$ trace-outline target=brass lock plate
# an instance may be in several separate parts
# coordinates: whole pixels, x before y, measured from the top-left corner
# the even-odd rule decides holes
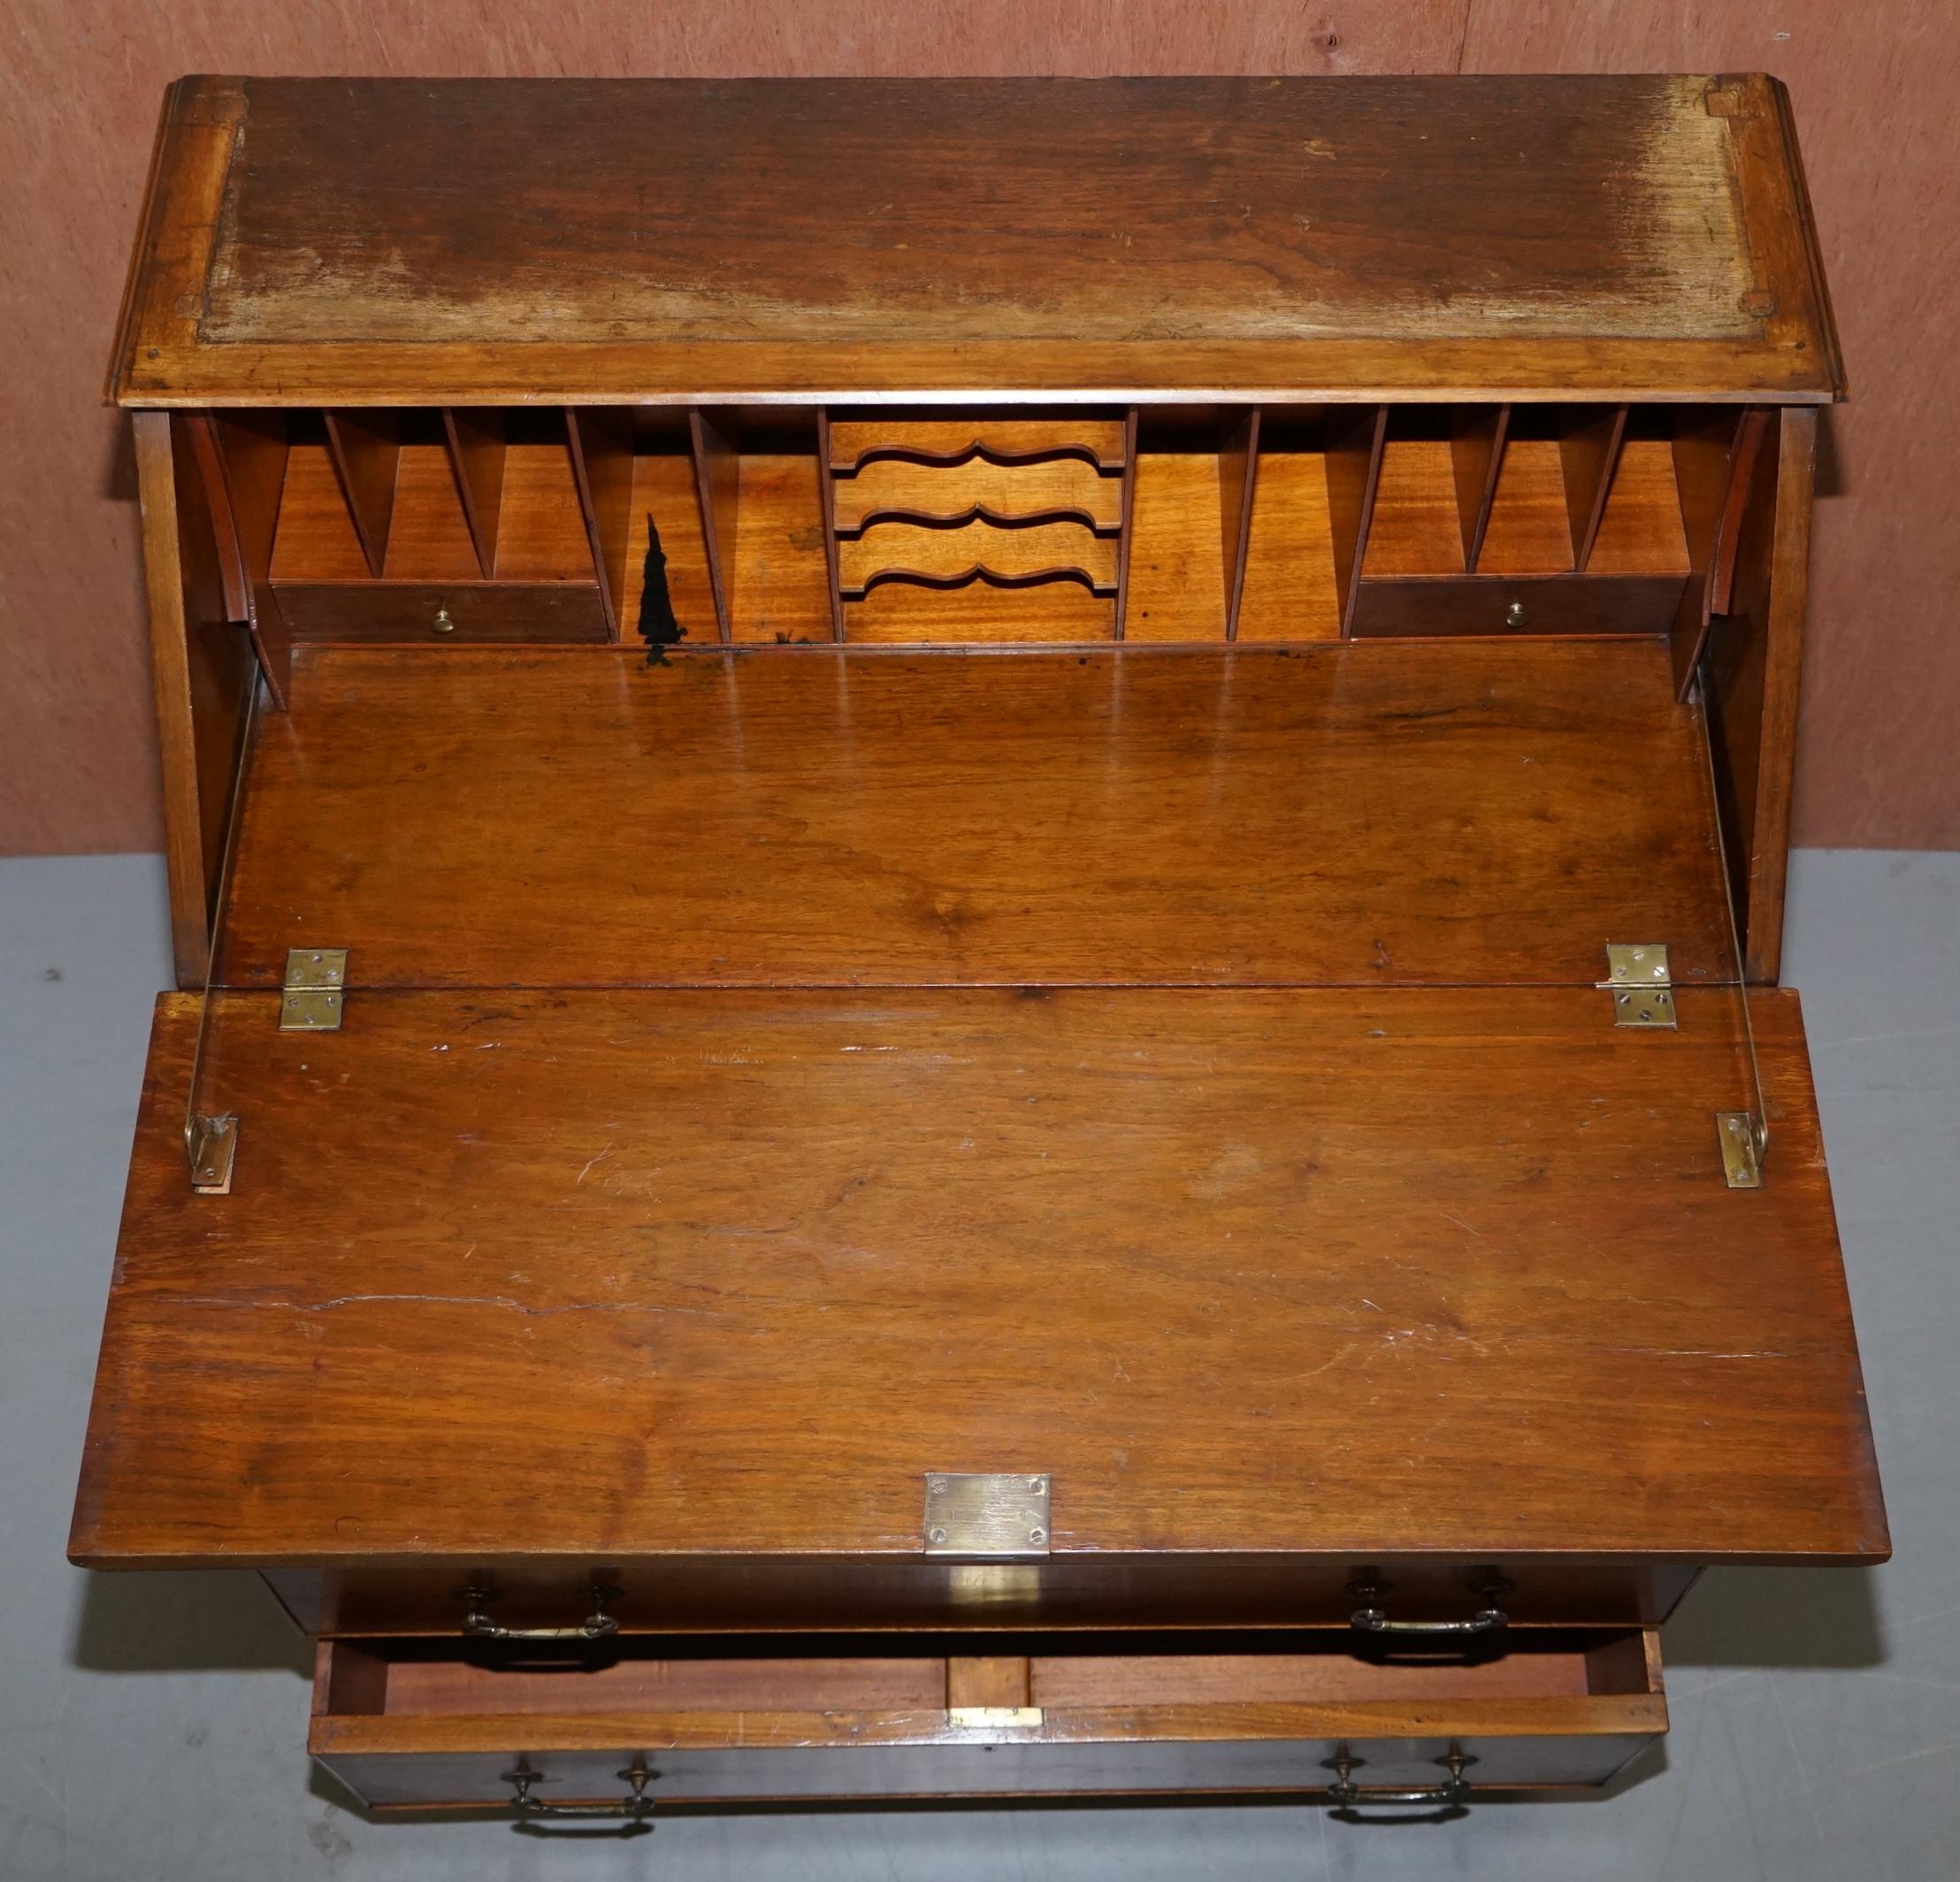
[[[924,1551],[929,1556],[999,1558],[1046,1556],[1050,1547],[1050,1480],[1047,1473],[961,1473],[930,1472],[925,1478]]]

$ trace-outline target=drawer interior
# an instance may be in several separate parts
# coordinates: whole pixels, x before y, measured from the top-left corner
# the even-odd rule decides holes
[[[1658,1693],[1657,1631],[1549,1628],[1512,1633],[1492,1649],[1372,1650],[1344,1630],[1260,1635],[991,1636],[978,1656],[972,1643],[921,1635],[854,1635],[839,1636],[619,1636],[610,1643],[570,1650],[408,1636],[342,1637],[322,1644],[320,1711],[329,1717],[594,1716],[709,1712],[928,1713],[958,1707],[984,1688],[986,1707],[1066,1711],[1179,1707],[1305,1705],[1355,1701],[1394,1703]]]
[[[1027,1751],[1042,1752],[1032,1787],[1050,1791],[1324,1788],[1341,1758],[1367,1783],[1436,1781],[1439,1760],[1453,1756],[1485,1787],[1600,1785],[1666,1725],[1657,1634],[1650,1630],[1543,1631],[1512,1636],[1497,1652],[1365,1653],[1343,1636],[1037,1636],[997,1640],[979,1659],[930,1636],[858,1638],[842,1656],[836,1640],[755,1637],[689,1641],[629,1640],[541,1664],[532,1649],[383,1639],[330,1641],[320,1646],[310,1748],[365,1802],[380,1806],[505,1803],[513,1770],[528,1773],[537,1794],[563,1801],[622,1788],[611,1768],[633,1761],[652,1772],[655,1802],[988,1791],[1022,1784]]]

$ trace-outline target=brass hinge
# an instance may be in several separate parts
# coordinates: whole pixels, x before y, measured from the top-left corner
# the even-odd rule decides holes
[[[338,1030],[341,1026],[348,950],[329,948],[288,950],[278,1029],[283,1032]]]
[[[1616,1027],[1678,1029],[1667,949],[1665,944],[1607,944],[1608,979],[1595,984],[1612,994]]]
[[[1042,1557],[1050,1550],[1050,1480],[1046,1473],[958,1473],[934,1472],[925,1479],[924,1550],[927,1555],[994,1558]]]

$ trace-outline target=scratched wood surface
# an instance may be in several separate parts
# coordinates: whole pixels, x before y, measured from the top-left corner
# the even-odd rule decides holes
[[[359,404],[965,390],[1169,393],[1315,386],[1351,396],[1425,384],[1472,393],[1831,397],[1836,350],[1770,80],[1634,78],[1267,80],[417,82],[237,79],[188,80],[174,93],[112,383],[126,402],[284,400]]]
[[[1363,1562],[1405,1550],[1475,1562],[1529,1549],[1640,1556],[1871,1558],[1886,1539],[1795,996],[1762,997],[1756,1021],[1776,1141],[1761,1190],[1726,1187],[1712,1115],[1747,1101],[1733,991],[1684,991],[1678,1033],[1617,1029],[1593,989],[1160,990],[353,993],[340,1033],[280,1034],[272,994],[218,995],[203,1090],[245,1120],[232,1194],[192,1194],[180,1133],[196,1001],[166,994],[158,1010],[72,1544],[88,1563],[448,1557],[511,1547],[583,1560],[747,1551],[917,1557],[929,1469],[1051,1471],[1057,1553],[1314,1550]]]
[[[1665,940],[1681,982],[1733,975],[1702,734],[1694,711],[1675,702],[1665,644],[1464,642],[1071,654],[682,654],[650,668],[640,654],[311,649],[296,657],[291,711],[262,718],[218,966],[225,984],[276,987],[291,945],[347,945],[354,984],[398,986],[1012,983],[1596,983],[1609,940]]]

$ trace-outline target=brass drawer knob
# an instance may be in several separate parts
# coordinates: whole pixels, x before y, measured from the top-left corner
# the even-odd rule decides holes
[[[1513,601],[1509,605],[1504,618],[1505,625],[1512,629],[1522,629],[1527,624],[1527,612],[1522,601]]]
[[[446,635],[454,631],[455,624],[446,607],[439,609],[432,624],[433,631],[439,635]]]

